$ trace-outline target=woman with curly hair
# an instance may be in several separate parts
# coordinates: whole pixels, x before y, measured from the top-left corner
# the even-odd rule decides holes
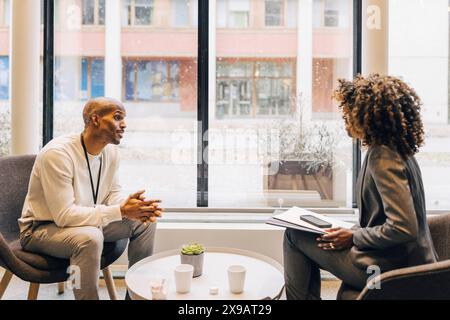
[[[360,215],[359,224],[351,229],[336,228],[326,230],[326,234],[320,237],[311,233],[286,228],[283,247],[285,271],[286,294],[288,299],[320,299],[320,269],[327,270],[356,290],[362,290],[374,270],[387,271],[400,268],[435,262],[436,256],[426,219],[425,197],[420,169],[414,155],[424,143],[424,132],[420,114],[421,101],[413,89],[398,78],[374,74],[367,77],[359,76],[353,81],[339,80],[339,85],[333,96],[340,105],[348,134],[351,138],[359,139],[367,151],[357,183],[357,201]]]

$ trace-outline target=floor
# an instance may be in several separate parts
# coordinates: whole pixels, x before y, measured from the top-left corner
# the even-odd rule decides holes
[[[29,284],[14,276],[11,281],[3,297],[4,300],[23,300],[27,299],[28,285]],[[64,294],[58,294],[56,284],[44,284],[40,286],[38,299],[43,300],[74,300],[73,291],[66,289]],[[325,300],[334,300],[340,284],[340,281],[333,279],[325,279],[322,283],[322,298]],[[119,276],[119,278],[116,277],[115,282],[119,300],[125,297],[126,288],[123,277]],[[108,292],[102,279],[100,281],[100,299],[105,300],[109,300]],[[0,269],[0,279],[3,275],[4,271]]]

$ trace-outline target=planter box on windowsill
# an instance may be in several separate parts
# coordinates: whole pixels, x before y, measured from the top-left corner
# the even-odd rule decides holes
[[[331,167],[312,167],[310,161],[290,160],[271,162],[267,171],[273,174],[263,175],[263,184],[265,193],[273,194],[280,198],[286,198],[298,197],[298,202],[309,201],[314,202],[327,201],[331,201],[333,197],[333,173]],[[286,202],[284,205],[288,205]]]

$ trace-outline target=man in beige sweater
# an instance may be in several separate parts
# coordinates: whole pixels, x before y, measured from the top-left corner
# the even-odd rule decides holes
[[[126,111],[121,102],[109,98],[98,98],[87,101],[83,111],[85,130],[80,134],[70,134],[53,139],[38,154],[31,174],[29,187],[21,216],[19,220],[21,244],[24,249],[57,257],[70,259],[71,265],[80,268],[80,287],[74,289],[75,299],[98,299],[98,280],[100,269],[100,262],[104,241],[111,242],[126,238],[130,239],[128,250],[129,266],[146,257],[151,255],[153,251],[157,217],[161,216],[162,210],[159,206],[159,200],[146,200],[141,190],[125,198],[122,194],[118,179],[119,157],[116,145],[120,143],[126,127],[125,121]]]

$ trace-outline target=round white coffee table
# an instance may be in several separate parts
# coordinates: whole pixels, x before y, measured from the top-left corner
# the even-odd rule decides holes
[[[152,300],[150,284],[154,279],[167,279],[168,290],[167,295],[167,300],[206,300],[210,299],[231,300],[254,300],[279,298],[284,287],[283,267],[276,261],[266,256],[254,252],[238,249],[217,247],[215,248],[207,248],[204,258],[203,272],[201,276],[192,279],[191,289],[189,293],[182,294],[176,293],[175,286],[174,269],[180,262],[180,253],[179,249],[162,252],[141,260],[130,268],[125,275],[125,280],[130,297],[137,300]],[[247,267],[244,291],[239,294],[234,294],[229,291],[227,270],[228,266],[238,264]],[[213,286],[218,287],[219,291],[217,295],[210,294],[209,289]]]

